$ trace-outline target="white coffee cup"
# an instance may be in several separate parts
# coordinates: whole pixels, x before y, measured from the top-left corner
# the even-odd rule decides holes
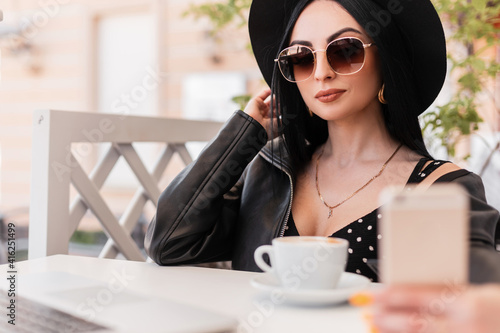
[[[257,265],[265,272],[271,272],[277,277],[283,287],[287,289],[332,289],[336,287],[341,276],[345,269],[347,258],[348,241],[340,238],[307,236],[294,236],[277,238],[272,240],[272,245],[263,245],[257,248],[254,253],[254,258]],[[263,258],[264,253],[269,255],[271,266],[266,263]]]

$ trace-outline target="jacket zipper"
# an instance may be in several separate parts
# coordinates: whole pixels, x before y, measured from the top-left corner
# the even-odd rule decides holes
[[[288,177],[290,182],[290,202],[283,222],[279,232],[278,237],[283,237],[286,229],[289,218],[291,211],[293,199],[294,191],[292,178],[291,173],[287,171],[285,167],[282,166],[278,168],[285,173]],[[270,164],[275,166],[276,167],[269,157],[263,152],[261,151],[260,155],[266,159]]]
[[[293,200],[293,196],[294,192],[292,178],[289,172],[283,170],[287,175],[289,177],[290,185],[290,201],[285,218],[285,219],[282,225],[279,235],[279,237],[283,237],[285,232],[291,211],[292,204]]]

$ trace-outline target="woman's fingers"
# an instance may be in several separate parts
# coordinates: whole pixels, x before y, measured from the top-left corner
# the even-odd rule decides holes
[[[463,294],[466,287],[461,285],[455,285],[451,284],[447,286],[394,286],[375,294],[375,302],[378,307],[389,308],[399,308],[419,309],[421,310],[427,308],[428,311],[437,312],[434,308],[438,308],[440,304],[449,304],[457,300],[458,297]]]
[[[374,319],[375,324],[381,333],[388,332],[417,332],[421,333],[432,332],[439,333],[448,331],[451,324],[449,316],[449,312],[452,307],[460,301],[467,288],[461,285],[451,285],[447,286],[393,286],[386,289],[375,294]]]
[[[467,286],[451,284],[447,286],[434,287],[424,286],[404,286],[390,287],[374,295],[374,323],[381,333],[400,332],[439,333],[443,332],[464,333],[499,333],[500,321],[500,285]]]
[[[271,89],[265,88],[258,92],[249,102],[245,109],[245,112],[258,121],[261,125],[267,129],[269,126],[269,121],[271,117],[270,107],[271,95]]]
[[[266,119],[271,117],[270,107],[271,95],[271,89],[267,88],[260,91],[255,98],[256,98],[262,117]]]
[[[267,99],[267,103],[269,103],[270,100],[271,90],[270,88],[264,88],[254,97],[257,98],[258,98],[265,102]]]
[[[450,324],[447,317],[438,317],[430,315],[429,314],[416,311],[406,311],[390,311],[376,314],[374,318],[374,323],[379,333],[398,333],[402,332],[409,333],[444,333],[448,332],[459,333],[459,331],[449,331]]]

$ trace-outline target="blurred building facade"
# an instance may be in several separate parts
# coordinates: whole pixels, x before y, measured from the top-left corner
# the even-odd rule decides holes
[[[226,119],[238,106],[230,101],[231,96],[253,92],[262,83],[260,73],[247,48],[248,36],[245,28],[227,31],[222,41],[210,34],[211,26],[207,20],[196,20],[191,16],[184,15],[190,4],[198,4],[204,1],[163,0],[1,0],[0,4],[4,14],[4,22],[0,23],[0,45],[2,53],[0,92],[0,142],[1,162],[0,189],[1,193],[0,212],[25,211],[29,208],[30,178],[30,167],[37,168],[37,162],[31,160],[31,138],[33,109],[49,109],[211,119]]]

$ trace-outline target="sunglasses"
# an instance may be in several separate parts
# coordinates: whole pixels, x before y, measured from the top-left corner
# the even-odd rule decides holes
[[[334,40],[328,44],[325,50],[317,50],[313,51],[310,47],[301,45],[293,45],[281,51],[275,61],[277,62],[281,72],[285,79],[291,82],[299,82],[304,81],[310,78],[314,72],[316,64],[315,52],[325,52],[330,67],[336,74],[343,75],[350,75],[359,72],[363,67],[365,60],[365,49],[375,44],[373,43],[365,44],[360,39],[353,37],[345,37]]]

